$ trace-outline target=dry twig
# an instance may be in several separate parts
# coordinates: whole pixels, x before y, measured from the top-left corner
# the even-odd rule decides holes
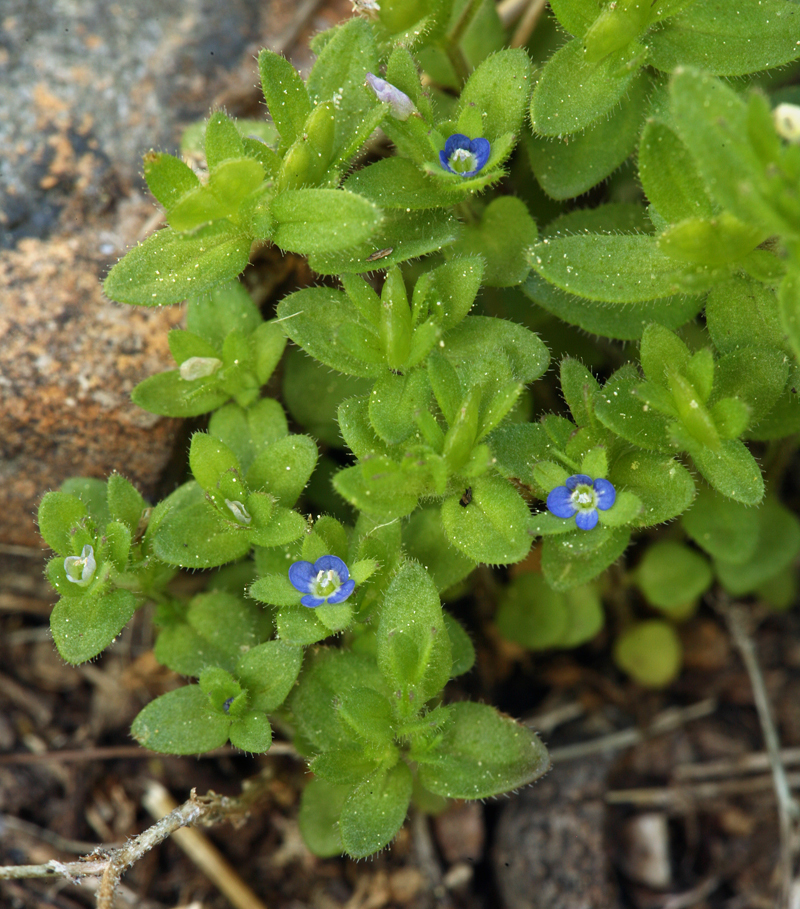
[[[751,620],[749,612],[740,604],[732,604],[724,594],[720,594],[715,605],[719,613],[723,616],[734,644],[739,652],[749,677],[769,760],[777,803],[779,821],[781,894],[778,909],[792,909],[792,895],[795,861],[797,856],[800,828],[800,806],[791,793],[785,767],[782,761],[779,738],[772,716],[768,695],[756,654],[750,629]]]

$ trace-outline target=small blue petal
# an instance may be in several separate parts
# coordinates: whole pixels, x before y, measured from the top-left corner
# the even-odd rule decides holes
[[[476,138],[470,142],[470,150],[476,157],[476,166],[473,173],[482,169],[489,159],[491,148],[489,141],[484,138]]]
[[[309,561],[299,561],[294,563],[289,567],[288,572],[290,582],[299,592],[309,592],[313,581],[316,577],[317,573],[314,566]]]
[[[327,555],[320,557],[314,564],[313,568],[315,576],[320,571],[326,572],[333,570],[338,576],[342,584],[349,579],[349,572],[345,562],[336,556]]]
[[[591,486],[593,482],[592,478],[587,475],[577,474],[569,477],[565,482],[566,486],[570,491],[574,491],[579,484],[587,485]]]
[[[347,599],[352,593],[355,587],[355,581],[352,578],[345,583],[334,593],[327,598],[327,604],[335,604],[340,603]]]
[[[440,151],[439,154],[441,166],[446,170],[451,173],[455,173],[455,171],[451,168],[449,164],[448,159],[444,151]]]
[[[546,505],[549,511],[559,518],[570,518],[576,514],[576,509],[572,502],[570,490],[565,486],[559,486],[552,490],[547,497]]]
[[[453,134],[446,140],[444,154],[448,160],[456,150],[462,149],[470,151],[471,141],[465,134]]]
[[[595,480],[593,485],[596,493],[596,504],[599,509],[603,510],[607,510],[613,506],[616,498],[616,492],[614,486],[606,479],[600,478]]]
[[[587,531],[592,529],[598,524],[599,516],[596,509],[589,510],[578,512],[575,519],[579,529]]]
[[[307,595],[301,598],[301,604],[309,608],[315,608],[320,606],[324,604],[327,600],[311,595]]]

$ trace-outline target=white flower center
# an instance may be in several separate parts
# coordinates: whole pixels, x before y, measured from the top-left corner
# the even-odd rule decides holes
[[[329,569],[327,572],[323,570],[319,571],[313,583],[313,594],[321,598],[325,598],[336,592],[341,586],[341,582],[339,576],[335,570]]]
[[[571,499],[573,506],[580,511],[591,510],[596,507],[596,495],[593,488],[585,484],[581,484],[576,487],[572,494]]]
[[[455,150],[451,155],[449,159],[450,168],[457,173],[465,173],[475,169],[477,165],[477,160],[475,154],[466,149],[461,148]]]
[[[226,500],[225,503],[232,513],[237,522],[244,525],[248,525],[251,523],[252,519],[244,505],[237,501]]]

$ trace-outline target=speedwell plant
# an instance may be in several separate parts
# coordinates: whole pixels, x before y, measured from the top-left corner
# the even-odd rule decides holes
[[[39,528],[55,554],[46,570],[60,596],[50,624],[60,654],[75,665],[99,655],[145,602],[157,604],[155,658],[190,681],[148,704],[132,724],[135,739],[155,751],[189,755],[230,743],[250,753],[269,750],[274,721],[308,759],[313,776],[303,795],[299,824],[310,848],[321,855],[368,856],[391,843],[412,803],[432,812],[448,798],[483,799],[528,784],[548,769],[548,755],[534,732],[486,704],[447,698],[447,681],[470,670],[476,657],[469,635],[440,598],[455,604],[475,566],[525,563],[501,592],[496,620],[502,634],[532,649],[577,647],[601,630],[612,563],[617,609],[612,629],[617,664],[645,684],[665,684],[680,667],[676,628],[715,580],[734,596],[755,594],[780,608],[793,600],[792,562],[800,549],[800,523],[779,497],[800,429],[800,92],[790,85],[800,50],[800,6],[787,0],[554,0],[532,36],[517,31],[514,48],[491,0],[383,0],[313,40],[316,61],[305,79],[286,59],[264,49],[257,60],[269,119],[239,122],[217,109],[204,124],[202,170],[162,151],[145,154],[144,175],[168,222],[118,262],[104,283],[110,299],[147,307],[188,301],[186,328],[169,333],[175,369],[145,379],[133,392],[133,402],[157,415],[209,418],[190,441],[188,481],[153,506],[123,477],[71,480],[40,503]],[[238,280],[256,243],[306,257],[321,281],[286,296],[265,319]],[[177,596],[169,581],[181,569],[211,569],[207,590],[188,599]],[[263,394],[276,368],[282,381],[281,401]]]

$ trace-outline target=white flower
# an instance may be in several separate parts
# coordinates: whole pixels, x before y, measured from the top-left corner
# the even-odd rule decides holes
[[[94,557],[93,547],[87,543],[83,548],[80,556],[70,556],[65,558],[64,563],[65,572],[68,580],[81,586],[88,586],[96,569],[96,561]]]

